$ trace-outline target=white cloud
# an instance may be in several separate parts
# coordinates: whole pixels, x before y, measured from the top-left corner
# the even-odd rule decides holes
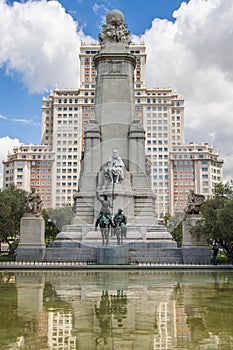
[[[40,123],[33,121],[35,120],[29,119],[17,119],[14,118],[10,120],[16,123],[19,123],[27,125],[31,125],[38,126],[40,125]]]
[[[16,146],[20,145],[20,141],[19,140],[15,138],[16,139],[11,139],[11,138],[7,136],[5,137],[0,138],[0,190],[2,187],[2,161],[7,159],[6,158],[9,151],[10,152],[12,151],[14,146]]]
[[[77,30],[77,24],[69,14],[67,14],[61,4],[57,1],[27,1],[23,3],[14,2],[12,6],[1,0],[0,3],[0,66],[5,66],[8,75],[16,72],[20,74],[24,83],[31,92],[42,92],[57,84],[61,87],[78,87],[79,53],[79,48],[82,40],[88,41],[90,38],[84,36],[81,30]]]
[[[178,10],[174,12],[175,22],[157,19],[152,22],[152,27],[146,31],[142,37],[146,44],[148,57],[147,62],[147,85],[152,87],[159,86],[163,87],[169,86],[185,98],[185,111],[186,141],[208,142],[213,144],[225,161],[225,176],[232,176],[233,172],[233,139],[232,135],[233,123],[233,33],[232,25],[233,11],[233,0],[190,0],[188,4],[183,3]],[[77,28],[77,24],[58,1],[29,1],[7,5],[6,1],[0,0],[0,66],[4,64],[9,74],[16,71],[20,73],[25,84],[31,92],[40,92],[52,87],[57,83],[59,87],[79,87],[79,61],[78,54],[81,41],[93,41]],[[100,7],[94,6],[95,11],[99,11]],[[127,13],[125,15],[127,24]]]
[[[39,126],[41,124],[37,122],[35,122],[35,121],[31,119],[19,118],[13,118],[2,115],[0,115],[0,119],[5,120],[7,120],[11,122],[18,123],[22,124],[29,125]]]
[[[163,87],[170,86],[185,98],[185,111],[186,141],[208,142],[213,144],[225,161],[224,172],[225,176],[233,176],[233,139],[232,135],[233,125],[233,34],[232,26],[233,6],[233,0],[191,0],[187,4],[183,3],[179,9],[173,14],[176,19],[174,23],[165,20],[155,19],[151,28],[141,37],[145,40],[148,55],[147,66],[147,85],[152,86],[159,86]]]

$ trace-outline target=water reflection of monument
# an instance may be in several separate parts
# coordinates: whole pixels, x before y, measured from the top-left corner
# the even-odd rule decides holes
[[[3,340],[6,349],[7,340],[12,344],[11,349],[16,348],[16,343],[26,348],[56,350],[86,349],[90,350],[103,349],[131,349],[162,350],[207,348],[217,349],[217,343],[226,347],[231,344],[232,330],[232,315],[227,312],[230,304],[218,303],[223,298],[231,298],[232,284],[230,274],[225,272],[222,277],[204,272],[137,272],[123,273],[117,281],[104,272],[56,272],[16,272],[16,285],[12,279],[8,278],[5,272],[0,284],[1,299],[5,300],[9,293],[8,282],[17,294],[17,303],[9,302],[7,309],[2,301],[0,305],[0,312],[5,321],[1,326],[0,343],[0,349]],[[216,306],[211,302],[216,297]],[[219,317],[222,323],[216,322]],[[119,283],[119,290],[115,288]],[[27,302],[23,299],[27,296]],[[12,330],[6,326],[12,326]]]
[[[101,330],[100,335],[97,339],[97,344],[104,343],[102,344],[107,344],[108,338],[112,336],[111,332],[112,332],[113,325],[112,323],[114,319],[117,321],[117,327],[124,327],[123,321],[127,315],[127,297],[122,290],[118,290],[116,294],[109,295],[108,291],[102,291],[102,294],[99,306],[95,305],[95,315],[99,322],[100,330]]]

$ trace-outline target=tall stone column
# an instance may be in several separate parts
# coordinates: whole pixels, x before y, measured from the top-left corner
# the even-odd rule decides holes
[[[134,88],[133,81],[135,62],[136,60],[134,56],[130,54],[123,44],[115,43],[104,46],[106,47],[101,50],[100,54],[95,56],[94,60],[97,71],[96,96],[95,117],[101,129],[102,141],[101,148],[102,162],[106,161],[109,157],[110,151],[116,148],[128,167],[129,154],[128,147],[128,135],[129,125],[134,118]]]
[[[72,220],[72,224],[79,225],[93,224],[94,218],[94,206],[96,194],[96,190],[97,176],[99,171],[100,163],[100,148],[101,136],[100,129],[96,121],[91,121],[85,132],[85,145],[84,156],[82,160],[81,172],[80,176],[79,185],[79,189],[74,195],[74,217]]]
[[[129,137],[129,167],[132,178],[132,187],[134,188],[135,192],[134,208],[135,218],[138,222],[145,222],[148,224],[155,224],[155,196],[151,189],[151,183],[150,174],[147,174],[146,164],[145,149],[145,132],[142,126],[143,125],[136,120],[130,125],[128,139]]]

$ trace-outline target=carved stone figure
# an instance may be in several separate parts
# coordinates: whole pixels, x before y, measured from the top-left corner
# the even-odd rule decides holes
[[[185,209],[185,213],[188,214],[199,214],[201,206],[203,205],[205,198],[205,196],[203,195],[194,193],[194,191],[192,190],[190,190],[190,193],[188,197],[187,205]]]
[[[113,219],[115,235],[117,238],[117,244],[119,245],[123,244],[123,238],[126,238],[127,236],[127,230],[126,226],[127,222],[127,217],[123,214],[123,210],[119,208],[117,213],[115,214]]]
[[[128,45],[130,42],[130,31],[127,30],[127,24],[124,23],[124,16],[121,11],[117,10],[113,10],[108,13],[108,14],[106,18],[106,22],[107,24],[102,26],[102,31],[99,35],[99,41],[101,45],[105,44],[107,42],[119,42],[124,43]]]
[[[110,216],[110,211],[111,205],[107,195],[104,195],[104,197],[102,200],[101,197],[99,195],[98,191],[97,194],[97,200],[100,201],[101,204],[100,215],[103,214],[109,214]]]
[[[113,149],[112,157],[106,162],[106,166],[104,172],[106,180],[112,184],[115,183],[117,184],[123,181],[124,179],[124,167],[125,169],[124,163],[121,158],[121,157],[118,156],[118,153],[116,149],[114,151]]]
[[[24,215],[25,216],[37,216],[35,217],[41,216],[41,212],[43,204],[39,194],[37,193],[36,192],[35,188],[32,188],[31,193],[29,193],[28,198],[28,200],[26,204],[26,209]]]
[[[146,173],[147,175],[151,175],[151,169],[152,163],[150,159],[148,158],[145,159]]]

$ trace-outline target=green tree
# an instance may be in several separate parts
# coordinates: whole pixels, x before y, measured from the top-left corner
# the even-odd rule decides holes
[[[50,217],[48,213],[44,208],[42,211],[42,216],[45,222],[45,240],[47,245],[50,245],[55,239],[57,235],[60,231],[56,226]]]
[[[63,226],[71,223],[71,220],[73,216],[73,208],[70,206],[64,206],[60,208],[54,208],[56,209],[51,208],[47,209],[47,213],[50,220],[52,221],[59,231],[61,231]]]
[[[224,184],[220,183],[215,187],[213,196],[207,199],[201,208],[202,219],[197,222],[196,226],[193,226],[192,233],[196,235],[202,234],[206,234],[208,242],[216,241],[220,243],[225,250],[228,257],[228,261],[233,261],[233,251],[232,247],[233,237],[233,191],[232,187],[228,184]]]
[[[71,223],[71,221],[73,214],[73,210],[71,206],[62,206],[64,207],[54,209],[50,208],[42,210],[42,217],[44,218],[45,222],[45,236],[46,244],[49,245],[54,241],[57,235],[62,229],[63,226]]]
[[[0,237],[1,241],[8,243],[9,247],[9,253],[10,255],[14,253],[14,245],[11,240],[15,238],[19,234],[20,226],[20,220],[24,213],[27,200],[27,192],[18,188],[13,185],[9,186],[0,193]]]
[[[173,217],[169,214],[166,214],[164,217],[164,224],[167,228],[168,230],[171,234],[173,238],[177,243],[177,246],[180,247],[182,246],[182,240],[183,236],[182,231],[182,224],[183,216],[179,216]]]

